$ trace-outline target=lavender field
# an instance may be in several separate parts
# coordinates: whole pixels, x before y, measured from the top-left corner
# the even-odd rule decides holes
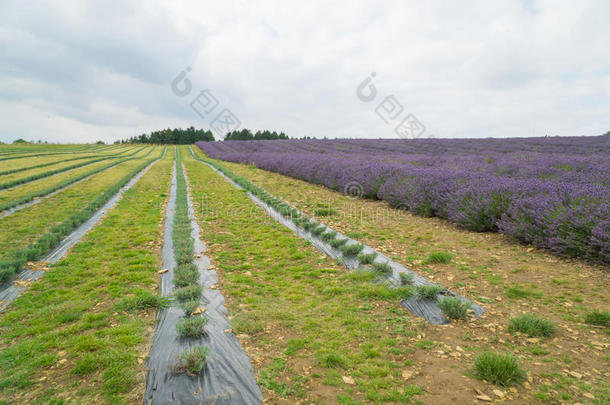
[[[610,263],[610,135],[594,137],[485,139],[357,140],[295,140],[199,142],[198,146],[211,157],[233,162],[251,164],[265,170],[276,172],[361,197],[385,200],[395,207],[409,210],[419,215],[445,218],[470,230],[499,232],[567,256],[578,257],[597,262]]]

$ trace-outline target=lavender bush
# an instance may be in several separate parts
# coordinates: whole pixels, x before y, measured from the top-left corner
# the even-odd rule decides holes
[[[395,207],[409,210],[420,215],[442,217],[473,231],[498,231],[523,241],[567,255],[610,264],[610,135],[594,137],[483,139],[361,140],[292,140],[201,142],[197,144],[210,157],[240,163],[252,164],[262,169],[276,172],[341,191],[350,184],[359,183],[364,197],[385,200]]]

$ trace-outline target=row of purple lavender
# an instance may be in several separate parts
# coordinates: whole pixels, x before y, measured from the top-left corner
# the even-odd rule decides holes
[[[388,139],[294,140],[199,142],[198,146],[211,157],[233,162],[245,163],[341,191],[356,184],[363,197],[386,200],[392,205],[421,215],[442,217],[473,231],[498,231],[529,243],[571,256],[610,264],[610,135],[593,137],[514,138],[508,139],[432,139],[410,140]]]

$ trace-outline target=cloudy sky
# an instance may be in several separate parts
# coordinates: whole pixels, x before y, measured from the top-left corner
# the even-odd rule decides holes
[[[229,110],[246,128],[284,130],[289,136],[393,138],[395,123],[410,115],[426,127],[425,137],[500,137],[562,135],[596,135],[610,130],[610,1],[553,1],[402,1],[191,1],[4,1],[0,2],[0,141],[8,142],[18,138],[67,142],[111,141],[161,128],[191,126],[208,128],[217,115]],[[375,97],[367,102],[356,96],[358,86],[374,72],[374,78],[361,87],[368,96],[374,87]],[[387,124],[377,113],[388,109],[388,99],[393,103],[392,118]],[[182,71],[187,73],[184,80],[175,80]]]

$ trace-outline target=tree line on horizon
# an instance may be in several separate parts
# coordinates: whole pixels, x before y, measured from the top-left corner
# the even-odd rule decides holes
[[[291,139],[283,132],[279,132],[266,130],[262,131],[257,131],[253,134],[249,129],[240,129],[242,130],[233,131],[229,132],[225,135],[224,140],[264,140]]]
[[[215,141],[214,135],[210,130],[196,129],[192,126],[185,129],[177,128],[171,129],[169,128],[157,131],[154,131],[149,134],[143,134],[126,139],[116,141],[115,144],[145,143],[156,144],[192,144],[199,141]],[[247,128],[229,132],[225,135],[223,140],[275,140],[282,139],[287,140],[292,139],[283,132],[279,132],[266,130],[253,132]],[[301,139],[312,139],[309,137],[304,137]]]
[[[177,128],[171,129],[169,128],[157,131],[154,131],[149,134],[143,134],[115,142],[115,144],[138,143],[161,144],[192,144],[199,141],[215,141],[213,134],[210,130],[196,129],[192,126],[185,129]]]

